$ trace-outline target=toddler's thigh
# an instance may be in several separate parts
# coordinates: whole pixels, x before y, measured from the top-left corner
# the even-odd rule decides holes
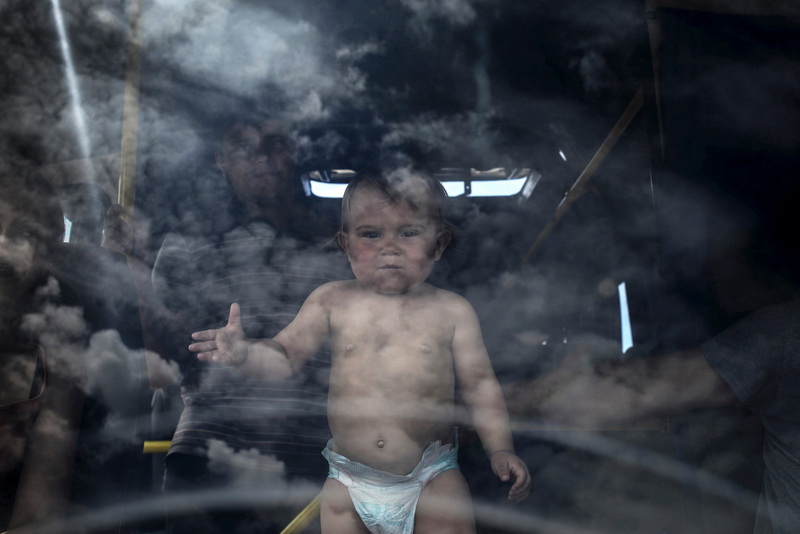
[[[475,527],[471,496],[466,481],[460,471],[456,469],[450,469],[441,473],[428,483],[421,494],[415,517],[415,534],[437,533],[442,534],[470,534],[475,532]]]
[[[336,480],[328,478],[323,486],[320,502],[320,518],[322,534],[360,533],[369,534],[354,507],[347,488]]]

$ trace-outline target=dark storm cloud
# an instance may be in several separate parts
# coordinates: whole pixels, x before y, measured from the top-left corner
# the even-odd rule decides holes
[[[411,12],[412,16],[407,23],[408,27],[420,40],[427,41],[433,40],[435,29],[433,24],[442,22],[455,27],[463,27],[473,24],[478,16],[474,6],[489,3],[473,0],[447,0],[443,1],[427,0],[395,0]]]
[[[209,469],[213,472],[219,474],[236,474],[237,478],[233,482],[231,489],[253,487],[268,488],[277,495],[287,495],[293,493],[306,493],[310,495],[319,490],[317,485],[307,480],[299,479],[288,481],[285,475],[285,465],[273,455],[262,453],[255,449],[247,449],[235,450],[221,441],[211,439],[208,444]]]
[[[201,95],[229,94],[258,99],[275,86],[290,97],[287,115],[294,119],[328,120],[341,108],[370,109],[379,121],[388,100],[374,101],[374,97],[397,95],[401,102],[410,87],[425,83],[423,79],[413,79],[413,73],[376,93],[375,82],[384,75],[363,62],[380,57],[384,69],[396,67],[396,61],[386,56],[388,39],[400,36],[409,43],[416,39],[412,22],[424,21],[431,31],[456,31],[462,28],[476,28],[486,16],[481,10],[497,8],[497,3],[456,0],[446,2],[405,1],[386,8],[387,20],[381,22],[398,26],[392,33],[366,32],[359,38],[340,39],[337,32],[348,27],[348,14],[323,22],[311,15],[314,8],[276,9],[240,2],[173,2],[162,0],[146,5],[141,22],[146,65],[143,71],[144,85],[160,87],[165,91]],[[68,36],[77,55],[78,84],[84,96],[81,104],[92,140],[93,153],[100,154],[117,151],[125,59],[124,51],[127,23],[122,7],[87,1],[65,3],[62,7],[68,26]],[[52,23],[52,13],[43,7],[37,14],[38,34],[47,36],[48,55],[36,50],[36,61],[28,61],[21,49],[16,69],[30,78],[40,71],[34,94],[41,93],[36,105],[25,107],[19,114],[25,118],[46,117],[55,122],[59,132],[69,132],[74,126],[69,111],[69,98]],[[456,122],[475,122],[465,115],[480,107],[481,114],[493,114],[499,103],[491,101],[485,62],[450,63],[450,69],[465,71],[447,88],[453,101],[474,102],[461,111]],[[142,102],[144,128],[153,124],[157,130],[171,124],[173,132],[192,127],[192,118],[183,117],[181,111],[146,98]],[[589,88],[602,86],[604,58],[592,48],[578,61]],[[411,123],[442,120],[403,102],[411,107],[404,113]],[[431,50],[405,46],[406,62],[418,64]],[[535,31],[539,13],[533,8],[522,12],[531,19],[531,31]],[[464,44],[474,48],[477,32],[469,30]],[[420,137],[425,142],[429,130],[420,124]],[[591,35],[611,35],[595,30]],[[527,96],[528,107],[537,107]],[[99,36],[101,45],[89,38]],[[617,30],[623,18],[616,17]]]
[[[615,81],[612,77],[605,59],[601,53],[596,50],[588,50],[580,59],[572,62],[571,65],[577,68],[581,76],[586,93],[593,93],[606,88],[613,87]]]
[[[55,30],[51,21],[51,15],[46,4],[39,3],[26,5],[9,2],[2,6],[3,16],[2,34],[4,78],[1,96],[4,110],[3,129],[26,130],[45,133],[51,128],[53,119],[57,120],[69,103],[61,84],[62,78],[59,68],[58,50],[54,45]],[[47,139],[56,145],[62,145],[56,135]],[[32,32],[31,27],[45,29]]]
[[[465,25],[474,21],[477,15],[473,5],[482,2],[473,0],[448,0],[444,1],[424,0],[399,0],[399,2],[413,12],[415,16],[424,21],[439,18],[455,25]]]
[[[479,168],[487,170],[491,167],[513,167],[515,162],[509,160],[502,154],[502,147],[497,146],[498,132],[492,129],[486,118],[482,115],[471,113],[460,116],[443,117],[431,113],[409,117],[407,122],[392,125],[391,129],[382,139],[382,145],[386,151],[411,146],[423,154],[431,154],[445,166],[465,161]]]
[[[352,61],[370,53],[371,43],[358,43],[357,49],[339,48],[332,51],[337,61],[327,62],[324,36],[317,27],[302,18],[290,17],[272,9],[230,0],[221,2],[201,1],[188,3],[163,0],[155,2],[145,13],[142,22],[144,30],[143,42],[151,61],[162,64],[163,68],[186,77],[193,82],[233,95],[251,98],[272,87],[278,87],[287,95],[291,95],[287,116],[296,120],[314,120],[326,118],[337,101],[357,98],[364,89],[364,74],[352,67]]]
[[[144,355],[143,350],[131,349],[121,340],[117,330],[107,330],[91,333],[81,306],[61,305],[57,303],[61,290],[58,282],[51,277],[47,284],[38,290],[39,297],[47,296],[49,301],[36,312],[24,315],[22,329],[33,337],[48,351],[53,352],[55,356],[49,360],[53,367],[52,371],[69,378],[83,390],[84,394],[101,398],[115,417],[129,416],[131,411],[130,399],[137,396],[141,381],[140,370]]]
[[[3,22],[0,38],[3,44],[5,70],[13,74],[5,79],[1,97],[5,113],[2,127],[16,132],[26,130],[40,135],[47,149],[47,161],[75,159],[82,156],[80,135],[84,135],[92,156],[109,154],[119,150],[119,124],[122,94],[121,73],[124,67],[124,43],[126,27],[122,25],[117,5],[80,0],[72,2],[7,2],[2,6]],[[69,87],[65,53],[73,60],[76,85]],[[77,131],[74,105],[78,106],[86,124],[86,132]],[[66,40],[61,40],[56,21],[57,5],[64,24]]]

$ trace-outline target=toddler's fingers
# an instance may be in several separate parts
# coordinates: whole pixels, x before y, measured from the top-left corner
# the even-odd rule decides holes
[[[217,329],[213,329],[209,330],[202,331],[191,333],[191,338],[197,340],[211,340],[215,338],[217,333]]]
[[[229,365],[232,359],[226,354],[217,350],[210,351],[200,352],[197,356],[199,360],[220,363],[224,364]]]
[[[527,497],[530,491],[531,484],[531,480],[527,470],[513,469],[515,477],[514,483],[510,489],[509,494],[509,498],[517,502],[519,502]]]
[[[509,467],[507,463],[503,462],[495,466],[495,474],[504,482],[509,480],[510,476],[510,472]]]
[[[520,497],[526,495],[528,490],[530,486],[521,478],[517,478],[511,488],[510,487],[509,496],[515,498],[515,500]]]
[[[238,303],[232,303],[230,307],[228,322],[228,327],[233,327],[238,329],[242,329],[241,316],[240,308]]]
[[[527,497],[528,492],[520,489],[514,490],[510,490],[508,495],[508,499],[515,502],[520,502]]]
[[[509,500],[517,503],[521,502],[527,498],[529,494],[529,489],[527,490],[522,490],[515,492],[509,492]]]
[[[197,354],[197,356],[198,360],[205,361],[212,361],[214,357],[215,352],[201,352]]]
[[[193,343],[188,346],[188,349],[192,352],[202,353],[203,352],[215,351],[218,347],[215,341],[208,341],[204,342]]]

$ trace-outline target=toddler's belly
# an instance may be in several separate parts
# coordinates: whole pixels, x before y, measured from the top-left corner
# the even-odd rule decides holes
[[[398,406],[390,406],[382,413],[372,401],[369,406],[363,406],[360,411],[357,403],[348,403],[346,411],[337,409],[337,403],[329,404],[329,421],[334,443],[334,451],[350,459],[380,470],[402,475],[410,473],[420,461],[423,452],[432,442],[439,441],[447,444],[451,439],[452,419],[436,412],[441,410],[430,409],[411,412],[398,412]]]

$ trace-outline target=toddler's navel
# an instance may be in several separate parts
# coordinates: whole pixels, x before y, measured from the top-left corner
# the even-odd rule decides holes
[[[348,344],[345,346],[345,350],[348,351],[352,351],[355,347],[355,345],[353,344]]]
[[[377,440],[376,444],[379,449],[383,449],[385,445],[385,444],[384,440],[380,439],[378,440]]]

